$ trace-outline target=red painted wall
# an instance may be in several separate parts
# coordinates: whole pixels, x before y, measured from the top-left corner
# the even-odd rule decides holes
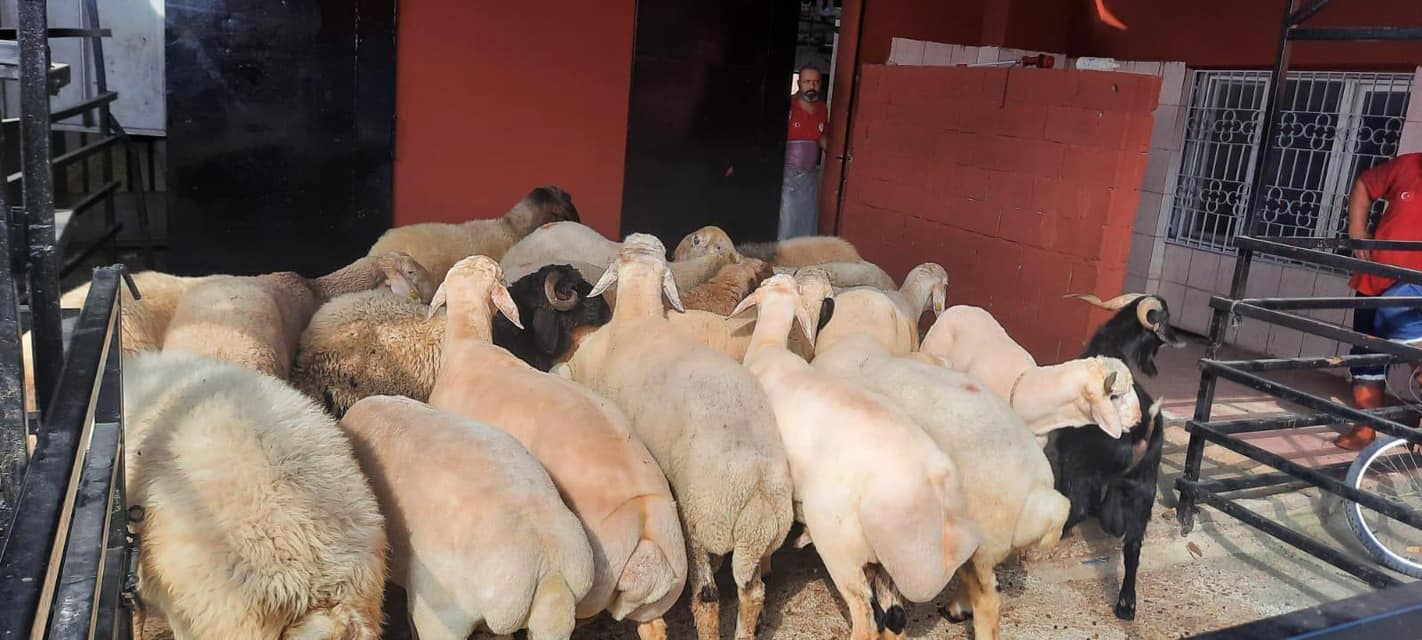
[[[1071,50],[1074,54],[1112,57],[1127,60],[1159,60],[1182,61],[1197,67],[1273,67],[1283,7],[1282,0],[1198,0],[1167,2],[1156,0],[1103,0],[1103,4],[1127,29],[1121,30],[1108,26],[1099,17],[1093,0],[1058,0],[1077,3],[1076,21]],[[1422,43],[1347,43],[1305,43],[1294,44],[1292,64],[1300,68],[1411,69],[1422,64]],[[1308,22],[1307,26],[1366,26],[1381,25],[1422,26],[1422,4],[1415,0],[1336,0]]]
[[[984,15],[984,0],[870,0],[864,3],[864,27],[861,62],[865,64],[881,64],[887,62],[892,38],[897,37],[957,44],[981,44]]]
[[[1019,343],[1044,363],[1075,357],[1091,330],[1107,317],[1079,301],[1062,299],[1067,292],[1090,292],[1106,298],[1121,293],[1160,84],[1158,77],[1132,74],[1059,70],[881,66],[869,64],[864,69],[841,231],[866,256],[900,280],[913,265],[930,260],[941,263],[949,273],[949,302],[987,307]]]
[[[557,184],[569,190],[585,222],[610,237],[617,237],[620,215],[634,23],[635,0],[600,2],[510,2],[491,0],[401,0],[397,57],[397,110],[394,203],[395,225],[426,221],[458,221],[499,216],[536,185]]]

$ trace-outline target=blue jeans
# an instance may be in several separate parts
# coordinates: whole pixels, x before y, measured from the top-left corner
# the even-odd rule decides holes
[[[1422,342],[1422,308],[1415,307],[1394,306],[1372,309],[1354,309],[1354,330],[1388,340],[1405,344],[1414,344]],[[1355,381],[1383,381],[1386,377],[1386,366],[1370,366],[1366,367],[1351,367],[1350,371]],[[1399,282],[1386,289],[1379,297],[1408,296],[1422,296],[1422,286]],[[1354,345],[1349,354],[1362,354],[1370,351]]]

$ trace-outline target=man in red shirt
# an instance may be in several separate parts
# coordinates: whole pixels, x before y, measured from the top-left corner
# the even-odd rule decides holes
[[[797,93],[792,97],[788,126],[778,238],[783,239],[796,236],[815,234],[817,230],[819,181],[818,165],[820,151],[826,146],[828,121],[828,106],[819,100],[823,76],[817,67],[806,65],[799,72]]]
[[[1402,155],[1362,172],[1355,181],[1349,203],[1349,236],[1354,239],[1403,240],[1422,240],[1422,152]],[[1406,307],[1385,307],[1377,309],[1354,309],[1354,325],[1356,331],[1407,344],[1422,345],[1422,309]],[[1354,403],[1360,410],[1383,407],[1386,382],[1386,367],[1353,367],[1352,372]],[[1371,274],[1355,273],[1349,285],[1363,296],[1422,295],[1422,287]],[[1380,250],[1354,250],[1354,257],[1422,271],[1422,251]],[[1334,443],[1342,449],[1357,450],[1369,445],[1375,438],[1374,429],[1356,424],[1351,431],[1337,438]],[[1372,203],[1380,198],[1388,204],[1373,235],[1368,233],[1368,220]],[[1355,346],[1350,353],[1368,353],[1366,349]]]

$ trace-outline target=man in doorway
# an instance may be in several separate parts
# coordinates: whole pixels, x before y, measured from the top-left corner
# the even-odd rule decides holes
[[[799,70],[797,93],[792,96],[788,127],[778,234],[778,239],[816,234],[818,221],[819,170],[818,163],[820,152],[826,147],[828,120],[828,107],[820,100],[823,77],[819,68],[807,64]]]
[[[1402,155],[1362,172],[1355,181],[1350,197],[1348,234],[1353,239],[1404,240],[1422,241],[1422,152]],[[1379,309],[1354,309],[1354,330],[1409,345],[1422,345],[1422,309],[1414,307],[1380,307]],[[1372,409],[1384,406],[1387,367],[1351,367],[1353,401],[1359,409]],[[1361,296],[1422,296],[1422,287],[1377,275],[1355,273],[1349,285]],[[1422,270],[1422,252],[1378,249],[1353,251],[1354,256],[1366,260],[1408,268]],[[1336,446],[1349,450],[1359,450],[1371,443],[1376,435],[1372,428],[1356,424],[1351,431],[1335,439]],[[1386,200],[1386,208],[1379,220],[1375,234],[1369,234],[1368,224],[1371,208],[1375,200]],[[1368,353],[1366,349],[1355,346],[1349,353]]]

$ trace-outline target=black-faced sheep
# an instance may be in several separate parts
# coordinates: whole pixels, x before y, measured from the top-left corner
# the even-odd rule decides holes
[[[292,384],[339,416],[361,398],[372,395],[399,395],[423,401],[429,398],[440,359],[445,327],[443,312],[427,321],[428,305],[376,291],[341,296],[320,307],[302,334],[291,378]],[[509,288],[526,326],[522,331],[500,315],[495,317],[494,342],[544,372],[576,345],[575,338],[583,327],[598,327],[610,320],[610,312],[603,298],[588,296],[592,288],[574,269],[566,265],[549,265],[518,280]]]
[[[1106,533],[1123,538],[1124,574],[1114,612],[1119,619],[1134,620],[1136,608],[1136,579],[1141,548],[1154,503],[1163,442],[1163,417],[1158,405],[1137,381],[1133,386],[1143,413],[1140,421],[1117,440],[1096,429],[1069,429],[1055,432],[1048,445],[1049,457],[1053,459],[1057,490],[1068,497],[1072,507],[1062,535],[1087,517],[1096,517]],[[1158,372],[1153,359],[1162,345],[1184,346],[1171,330],[1169,313],[1164,301],[1157,296],[1124,295],[1105,302],[1087,294],[1074,296],[1106,309],[1116,310],[1116,314],[1095,332],[1081,356],[1111,356],[1134,366],[1139,372],[1152,377]]]

